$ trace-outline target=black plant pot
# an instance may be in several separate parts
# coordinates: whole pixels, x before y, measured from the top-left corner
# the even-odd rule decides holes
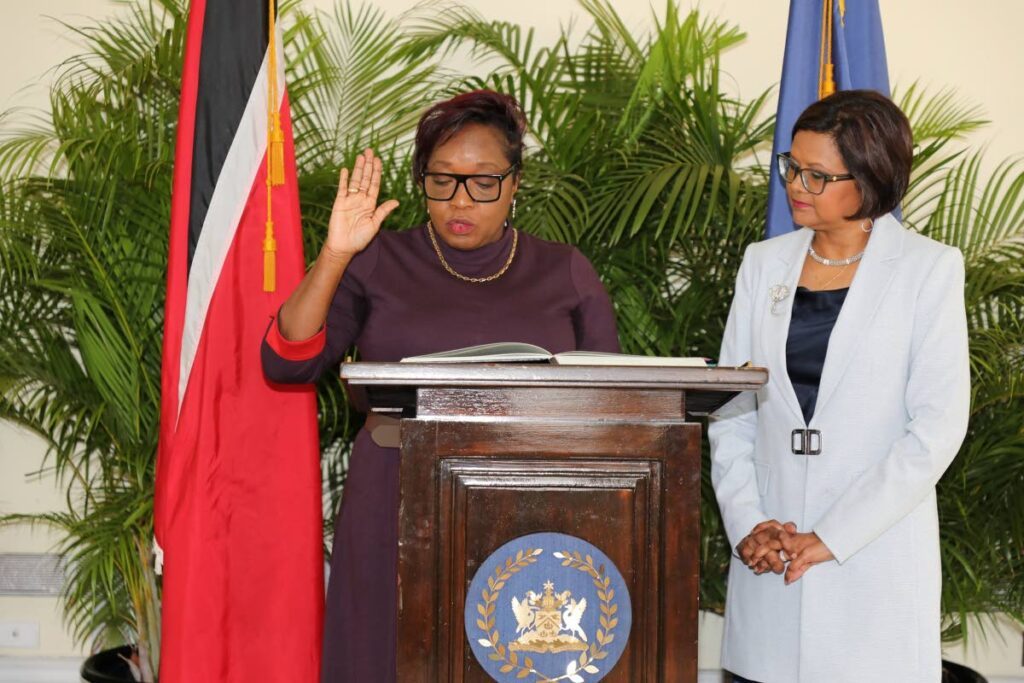
[[[89,683],[135,683],[135,679],[125,658],[130,658],[135,650],[130,646],[126,645],[116,648],[102,651],[86,659],[79,670],[82,681]]]
[[[987,679],[975,671],[965,666],[943,660],[943,672],[942,683],[987,683]]]

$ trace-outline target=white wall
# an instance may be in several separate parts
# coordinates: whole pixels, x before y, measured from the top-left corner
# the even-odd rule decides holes
[[[1024,21],[1024,3],[1011,0],[881,0],[892,83],[905,86],[916,80],[933,88],[954,87],[967,101],[983,104],[993,125],[974,135],[971,142],[988,144],[991,162],[1024,151],[1024,89],[1020,88],[1024,62],[1019,33]],[[34,0],[30,2],[5,1],[0,37],[0,111],[12,106],[39,107],[46,104],[46,87],[54,66],[77,51],[72,34],[56,20],[79,26],[120,11],[111,0]],[[749,34],[746,42],[729,52],[723,59],[729,92],[749,98],[778,83],[789,3],[782,0],[682,0],[683,6],[696,6],[739,25]],[[0,422],[0,512],[57,509],[63,502],[52,480],[32,478],[27,475],[37,469],[43,449],[39,441]],[[536,26],[540,42],[556,36],[559,26],[583,14],[573,0],[517,0],[513,2],[469,0],[465,3],[490,17]],[[76,654],[76,650],[59,625],[56,600],[40,598],[0,598],[0,619],[26,619],[41,623],[41,647],[30,651],[0,649],[0,656]],[[999,637],[972,644],[972,650],[950,653],[959,659],[970,661],[987,674],[1022,677],[1020,629],[1005,624]],[[43,552],[52,545],[53,536],[40,531],[0,529],[0,552]],[[651,11],[643,2],[617,0],[613,3],[629,26],[640,32],[649,24]],[[703,648],[701,666],[714,666],[716,626],[711,622]],[[397,14],[414,6],[409,0],[379,0],[376,4],[390,14]],[[307,5],[330,9],[334,0],[306,0]]]

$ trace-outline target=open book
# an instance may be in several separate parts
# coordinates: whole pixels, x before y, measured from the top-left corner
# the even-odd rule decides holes
[[[645,356],[584,351],[572,351],[553,354],[543,348],[527,343],[505,342],[487,344],[405,358],[400,362],[409,363],[492,363],[545,362],[563,365],[634,366],[707,367],[707,361],[702,358],[668,357]]]

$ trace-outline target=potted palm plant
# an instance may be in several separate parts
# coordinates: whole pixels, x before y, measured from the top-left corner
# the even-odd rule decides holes
[[[67,567],[64,601],[66,619],[76,640],[94,642],[97,648],[132,643],[117,661],[134,669],[141,680],[155,681],[159,650],[159,588],[151,557],[153,476],[158,422],[161,329],[167,216],[182,31],[181,6],[168,2],[160,9],[139,4],[127,16],[96,28],[76,30],[87,52],[64,65],[51,93],[49,116],[33,126],[17,129],[6,125],[0,153],[0,416],[38,433],[49,446],[46,463],[67,491],[67,509],[28,519],[55,526],[64,536],[59,548]],[[26,521],[26,516],[10,515],[4,521]]]

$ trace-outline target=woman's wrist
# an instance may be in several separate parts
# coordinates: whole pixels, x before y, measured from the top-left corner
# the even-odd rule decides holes
[[[302,341],[316,334],[324,326],[331,301],[353,256],[331,250],[325,246],[300,284],[282,306],[278,316],[278,328],[283,338],[289,341]]]
[[[351,261],[355,254],[349,252],[333,249],[325,243],[318,256],[317,263],[321,262],[330,270],[340,269],[342,273]]]

